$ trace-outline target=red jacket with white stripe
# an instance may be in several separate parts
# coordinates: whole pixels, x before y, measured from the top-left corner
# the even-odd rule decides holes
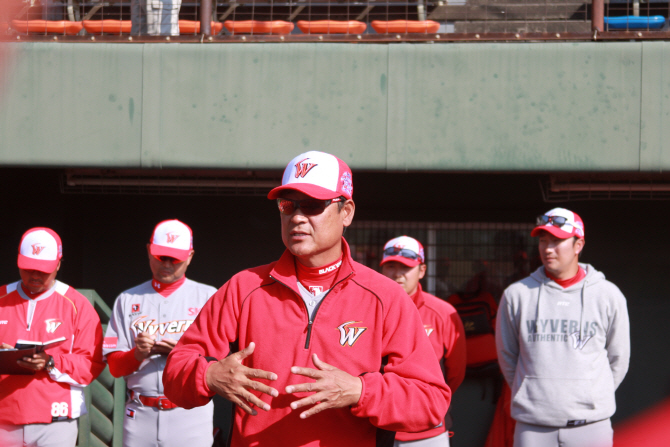
[[[377,445],[392,445],[392,431],[423,431],[441,424],[451,399],[451,393],[443,378],[414,303],[395,282],[354,261],[350,256],[348,246],[343,239],[343,262],[334,285],[325,297],[311,322],[297,286],[294,256],[287,250],[277,262],[238,273],[211,298],[169,356],[163,377],[166,396],[179,405],[188,408],[207,404],[214,394],[206,385],[206,372],[210,362],[206,357],[224,358],[231,350],[231,343],[243,348],[253,341],[256,345],[255,352],[243,361],[246,366],[274,372],[279,377],[275,382],[264,381],[279,391],[279,397],[256,393],[273,408],[268,412],[260,411],[253,417],[236,407],[232,430],[232,447],[255,445],[291,446],[342,446],[373,447]],[[316,353],[323,361],[362,379],[363,387],[359,403],[349,408],[329,409],[302,421],[298,416],[305,408],[292,412],[289,404],[312,393],[287,394],[284,390],[287,385],[307,382],[311,379],[290,373],[291,365],[315,368],[311,360],[311,353]]]
[[[462,321],[456,310],[451,304],[423,291],[420,283],[417,292],[411,297],[419,311],[426,333],[435,353],[437,359],[444,372],[445,379],[453,394],[463,381],[465,377],[466,365],[466,350],[465,333]],[[396,433],[396,439],[402,441],[411,441],[431,438],[444,432],[451,427],[451,417],[447,416],[445,423],[439,427],[425,432],[417,433]]]
[[[64,342],[45,351],[54,357],[55,366],[49,374],[43,369],[32,375],[0,375],[0,424],[19,425],[38,423],[47,423],[57,420],[74,419],[86,413],[83,388],[94,380],[105,367],[102,358],[102,331],[99,317],[87,298],[66,284],[56,281],[52,289],[31,300],[23,291],[19,282],[0,287],[0,342],[14,346],[18,339],[43,342],[62,337],[67,338]]]

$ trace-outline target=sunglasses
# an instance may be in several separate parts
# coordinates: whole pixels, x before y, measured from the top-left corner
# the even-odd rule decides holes
[[[561,216],[553,216],[541,215],[536,218],[536,226],[541,226],[549,224],[554,226],[561,227],[568,223],[569,223],[568,218]]]
[[[154,254],[154,258],[160,262],[162,263],[166,261],[170,261],[173,264],[178,264],[185,261],[183,261],[169,256],[155,256]]]
[[[297,209],[301,209],[303,214],[307,216],[311,216],[318,215],[324,212],[325,208],[329,206],[332,203],[346,201],[344,197],[341,196],[333,199],[323,200],[314,199],[294,200],[281,198],[277,199],[278,208],[282,214],[289,215],[293,214]]]
[[[394,256],[399,255],[405,258],[413,260],[419,259],[419,255],[413,251],[408,249],[403,249],[395,247],[388,247],[383,251],[384,256]]]

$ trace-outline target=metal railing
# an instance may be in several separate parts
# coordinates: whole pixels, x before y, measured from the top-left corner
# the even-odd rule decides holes
[[[171,41],[196,42],[225,41],[240,42],[263,41],[365,41],[382,42],[405,41],[498,41],[669,39],[668,20],[670,5],[667,1],[607,0],[301,0],[2,0],[19,2],[22,7],[0,13],[0,35],[6,40],[86,40],[140,42]]]
[[[126,388],[125,380],[121,378],[113,378],[107,366],[97,379],[84,389],[86,405],[89,412],[79,418],[79,431],[77,447],[122,447],[123,419],[125,414]],[[79,292],[86,296],[100,317],[104,334],[111,315],[111,310],[95,290],[89,289],[78,289]]]

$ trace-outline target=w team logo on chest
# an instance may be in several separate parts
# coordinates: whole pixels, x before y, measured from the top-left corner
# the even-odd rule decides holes
[[[55,332],[62,323],[60,320],[56,319],[47,319],[46,321],[45,319],[46,329],[47,333],[55,333]]]
[[[362,327],[350,326],[362,322],[356,321],[349,321],[344,323],[337,327],[339,331],[340,335],[339,342],[341,346],[349,345],[351,348],[361,336],[368,328],[366,327]]]

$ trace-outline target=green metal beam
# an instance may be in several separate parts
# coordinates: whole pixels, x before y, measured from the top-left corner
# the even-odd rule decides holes
[[[402,44],[393,45],[300,43],[282,44],[204,44],[6,43],[18,56],[0,68],[8,80],[0,97],[0,165],[76,167],[280,169],[296,152],[319,149],[337,154],[357,169],[390,170],[487,171],[658,171],[670,168],[666,123],[670,114],[670,60],[667,42],[641,42]]]
[[[88,413],[80,417],[79,426],[78,447],[122,447],[123,419],[125,410],[126,390],[125,380],[121,378],[113,378],[107,366],[95,381],[84,389],[85,400]],[[85,296],[94,307],[100,317],[104,332],[111,315],[111,310],[95,290],[91,289],[78,289],[80,293]]]

